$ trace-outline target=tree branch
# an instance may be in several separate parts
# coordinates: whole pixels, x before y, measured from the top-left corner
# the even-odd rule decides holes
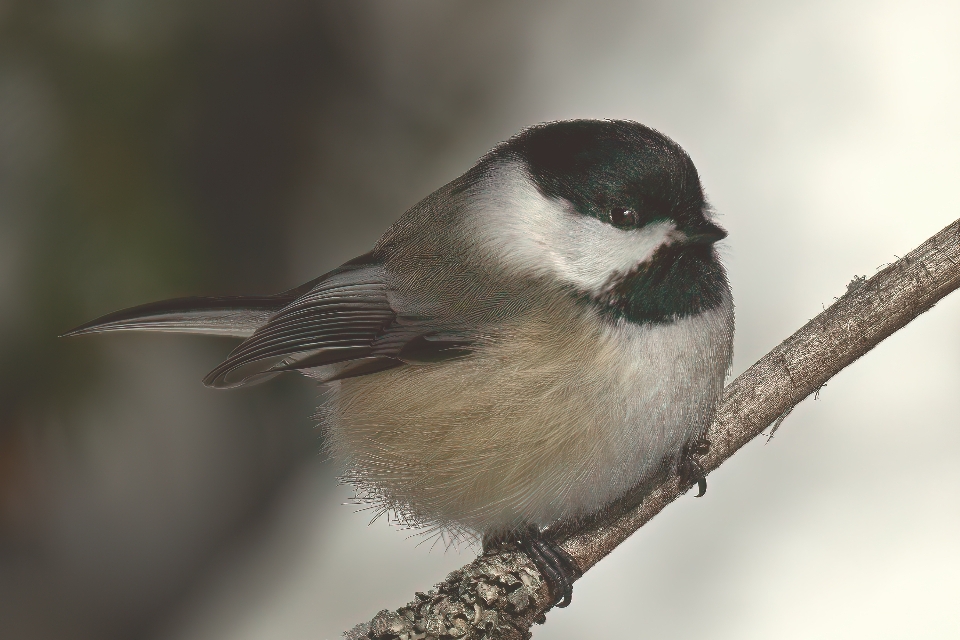
[[[960,286],[960,219],[951,224],[903,258],[885,267],[870,279],[855,278],[841,298],[766,355],[726,387],[722,403],[707,435],[713,446],[701,462],[705,472],[710,472],[844,368]],[[395,612],[381,611],[371,621],[343,634],[350,640],[529,639],[532,623],[542,623],[552,601],[545,582],[527,556],[510,549],[481,557],[449,575],[444,582]],[[560,527],[551,532],[585,572],[688,489],[673,475],[641,487],[594,521]]]

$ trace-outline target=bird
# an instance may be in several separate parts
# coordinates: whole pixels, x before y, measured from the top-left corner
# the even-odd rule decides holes
[[[343,465],[345,479],[355,486],[360,499],[414,527],[432,528],[481,540],[484,553],[510,543],[527,554],[546,579],[556,606],[568,606],[581,568],[546,532],[552,527],[595,516],[659,473],[675,473],[702,496],[707,484],[697,458],[709,449],[705,434],[717,408],[733,356],[734,307],[728,279],[715,245],[728,234],[717,224],[690,156],[668,136],[635,121],[578,119],[529,126],[492,149],[463,174],[418,202],[385,231],[372,250],[301,286],[274,295],[182,298],[146,304],[106,315],[64,334],[76,335],[129,330],[196,333],[244,338],[228,357],[202,380],[210,388],[234,388],[295,370],[314,379],[328,391],[318,413],[329,453]]]

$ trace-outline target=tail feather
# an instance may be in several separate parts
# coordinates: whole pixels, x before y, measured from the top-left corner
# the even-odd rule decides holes
[[[310,290],[325,277],[321,276],[292,289],[274,295],[258,296],[186,297],[144,304],[107,314],[64,333],[61,337],[125,330],[189,333],[247,338],[279,311]]]
[[[239,337],[248,337],[275,314],[296,298],[291,293],[274,296],[212,297],[187,297],[145,304],[108,314],[73,329],[62,336],[72,336],[114,331],[132,331],[180,332]]]

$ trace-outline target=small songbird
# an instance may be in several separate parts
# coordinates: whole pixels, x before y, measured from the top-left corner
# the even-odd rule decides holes
[[[273,296],[185,298],[149,304],[107,315],[74,330],[69,335],[121,330],[174,331],[246,338],[204,381],[207,386],[226,389],[295,370],[315,379],[330,391],[320,413],[329,452],[341,462],[361,498],[409,523],[482,539],[486,549],[507,542],[525,550],[547,580],[560,607],[568,604],[579,568],[557,543],[540,534],[545,528],[598,514],[643,482],[667,471],[707,488],[694,454],[716,410],[732,355],[734,308],[727,278],[714,246],[727,233],[712,221],[696,169],[685,151],[663,134],[633,121],[573,120],[533,126],[495,147],[467,172],[420,201],[389,228],[371,251],[297,288]]]

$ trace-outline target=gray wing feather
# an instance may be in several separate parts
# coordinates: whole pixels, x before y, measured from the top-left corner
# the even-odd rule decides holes
[[[345,267],[320,280],[315,286],[273,316],[204,379],[206,385],[219,388],[227,388],[264,380],[285,371],[299,370],[324,382],[367,374],[410,363],[432,361],[468,354],[469,340],[459,337],[453,350],[449,341],[439,338],[438,329],[425,318],[412,316],[398,307],[383,266],[369,260]]]

